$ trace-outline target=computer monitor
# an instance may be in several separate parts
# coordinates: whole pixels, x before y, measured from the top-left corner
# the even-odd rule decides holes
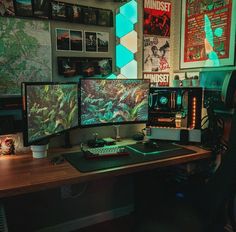
[[[81,109],[80,124],[83,127],[97,126],[108,125],[115,125],[135,123],[146,123],[148,118],[148,100],[150,81],[146,79],[89,79],[81,79],[80,86],[81,84],[80,95],[81,93],[80,104]]]
[[[48,83],[36,82],[31,83],[24,82],[22,85],[23,111],[23,115],[24,129],[23,133],[24,143],[25,146],[39,144],[45,141],[48,141],[49,138],[70,130],[71,129],[78,127],[78,83],[60,83],[46,82]]]

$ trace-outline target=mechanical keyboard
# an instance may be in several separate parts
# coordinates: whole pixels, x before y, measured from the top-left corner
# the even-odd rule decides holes
[[[90,148],[85,151],[86,154],[86,158],[94,158],[105,157],[109,157],[114,156],[112,157],[124,156],[129,155],[129,152],[124,148],[126,147],[116,146],[104,146],[106,147]]]

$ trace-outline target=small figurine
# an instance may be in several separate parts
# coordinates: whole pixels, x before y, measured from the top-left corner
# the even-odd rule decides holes
[[[1,141],[0,150],[0,154],[5,155],[11,155],[15,154],[15,146],[13,138],[7,137]]]

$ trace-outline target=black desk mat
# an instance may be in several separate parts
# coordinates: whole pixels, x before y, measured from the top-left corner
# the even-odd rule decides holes
[[[161,150],[154,154],[142,155],[141,153],[133,152],[135,151],[129,149],[130,151],[130,155],[126,156],[114,157],[106,157],[94,159],[86,159],[83,154],[84,153],[80,152],[68,153],[63,155],[66,160],[73,166],[78,170],[81,172],[88,172],[107,169],[114,168],[122,166],[134,164],[151,161],[157,160],[165,158],[169,158],[179,156],[196,153],[195,151],[188,149],[179,147],[175,145],[174,145],[170,147],[174,149],[165,150]]]

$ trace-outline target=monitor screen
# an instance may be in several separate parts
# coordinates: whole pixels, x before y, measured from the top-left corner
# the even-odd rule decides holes
[[[81,88],[80,92],[81,96],[81,114],[80,123],[83,127],[87,126],[114,125],[118,124],[135,123],[143,123],[147,122],[148,116],[148,98],[150,81],[147,78],[146,80],[142,79],[112,79],[81,79]]]
[[[78,83],[52,83],[54,82],[42,83],[37,82],[31,83],[26,83],[28,82],[22,84],[23,109],[24,129],[24,145],[26,146],[34,144],[48,139],[48,138],[69,130],[78,126]]]

